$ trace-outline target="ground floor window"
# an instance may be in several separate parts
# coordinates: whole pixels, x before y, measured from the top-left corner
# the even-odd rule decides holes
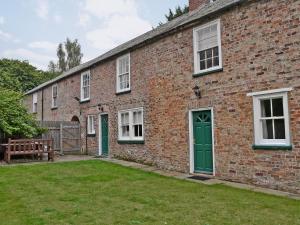
[[[94,115],[88,115],[88,119],[87,121],[88,125],[87,126],[88,130],[88,134],[95,134],[95,119]]]
[[[290,145],[289,113],[288,108],[288,89],[279,89],[277,90],[253,93],[248,95],[253,96],[254,123],[255,145],[273,146],[280,145]]]
[[[142,107],[137,109],[123,110],[119,112],[118,116],[119,132],[119,140],[143,140],[144,138],[143,123],[143,111]]]

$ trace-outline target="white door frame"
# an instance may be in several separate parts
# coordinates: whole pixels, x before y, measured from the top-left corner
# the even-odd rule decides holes
[[[190,173],[195,173],[194,168],[194,143],[193,138],[194,140],[193,125],[193,112],[202,111],[211,111],[211,115],[212,131],[212,145],[213,163],[213,176],[215,176],[215,159],[214,140],[214,114],[213,107],[208,107],[206,108],[201,108],[189,110],[189,140],[190,166]]]
[[[99,124],[98,122],[99,126],[98,128],[99,130],[98,147],[99,145],[98,153],[100,157],[102,154],[102,127],[101,116],[103,115],[107,115],[108,117],[108,113],[100,113],[99,116],[99,120],[98,118]],[[109,145],[109,121],[108,123],[108,147]]]

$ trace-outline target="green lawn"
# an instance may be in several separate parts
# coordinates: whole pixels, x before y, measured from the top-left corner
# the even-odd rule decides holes
[[[119,224],[123,225],[130,224],[161,224],[190,225],[194,224],[213,225],[256,224],[269,225],[282,224],[293,225],[300,224],[300,201],[293,200],[227,187],[222,185],[208,186],[195,183],[166,177],[100,161],[99,160],[51,164],[46,164],[5,167],[0,167],[0,223],[5,225],[14,224],[20,225],[31,224]]]

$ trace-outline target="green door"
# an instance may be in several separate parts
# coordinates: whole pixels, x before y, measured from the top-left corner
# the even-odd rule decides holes
[[[209,110],[205,111],[201,111],[193,112],[193,123],[194,145],[194,171],[197,172],[212,173],[213,171],[213,165],[212,142],[212,123],[211,112],[212,111]]]
[[[107,156],[108,154],[108,115],[101,115],[101,144],[102,150],[101,148],[102,155]]]

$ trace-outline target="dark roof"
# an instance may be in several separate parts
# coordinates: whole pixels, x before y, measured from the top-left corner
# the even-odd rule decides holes
[[[245,0],[219,0],[209,4],[197,10],[192,11],[177,18],[150,31],[131,40],[95,58],[87,62],[73,68],[65,72],[59,76],[36,87],[26,93],[26,95],[33,93],[39,90],[60,80],[70,76],[83,70],[87,69],[96,64],[109,58],[124,52],[128,51],[133,48],[137,46],[141,45],[156,38],[160,36],[168,33],[176,29],[200,19],[204,18],[210,15],[221,11],[231,7]]]

